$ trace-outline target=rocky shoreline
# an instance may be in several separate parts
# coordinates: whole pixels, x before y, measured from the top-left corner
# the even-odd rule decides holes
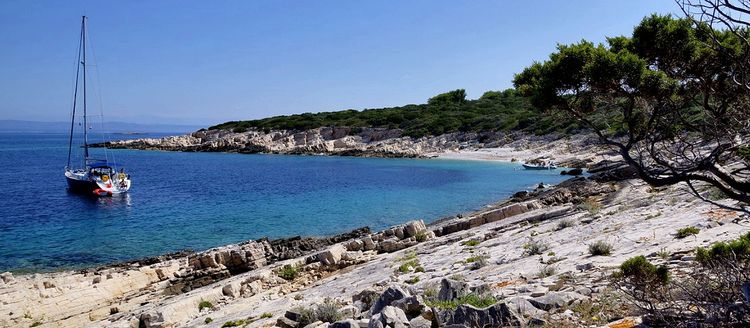
[[[113,149],[129,149],[197,152],[228,152],[248,154],[262,153],[273,154],[357,156],[361,157],[414,158],[435,157],[447,152],[458,152],[466,150],[504,147],[526,149],[548,145],[559,145],[561,149],[549,152],[583,154],[596,148],[592,136],[582,135],[573,138],[553,135],[535,136],[518,133],[490,132],[462,132],[416,138],[405,136],[397,129],[333,127],[324,127],[304,131],[281,130],[265,131],[251,129],[243,132],[235,132],[228,130],[200,130],[187,135],[114,141],[91,145],[95,147],[105,147]]]

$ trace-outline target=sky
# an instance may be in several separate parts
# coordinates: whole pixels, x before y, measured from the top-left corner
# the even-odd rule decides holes
[[[3,0],[0,7],[0,119],[60,121],[69,120],[81,15],[88,16],[90,43],[96,61],[90,60],[93,112],[103,111],[105,119],[141,123],[210,125],[227,121],[297,113],[388,107],[425,102],[432,95],[460,88],[466,89],[469,98],[477,98],[486,91],[510,88],[513,76],[534,61],[545,60],[558,43],[571,43],[584,39],[602,43],[607,36],[628,35],[644,16],[680,12],[673,0],[477,1],[408,0],[360,1],[275,1],[45,1]]]

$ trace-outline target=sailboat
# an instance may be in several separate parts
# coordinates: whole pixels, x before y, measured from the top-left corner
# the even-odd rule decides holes
[[[131,186],[130,176],[121,168],[117,171],[118,165],[105,159],[97,159],[90,157],[88,141],[87,99],[86,32],[87,17],[82,15],[80,38],[78,52],[78,61],[75,84],[70,132],[67,164],[65,168],[65,176],[69,191],[99,196],[109,196],[127,192]],[[79,80],[81,81],[83,120],[83,160],[79,167],[72,167],[71,158],[73,148],[73,139],[79,91]]]

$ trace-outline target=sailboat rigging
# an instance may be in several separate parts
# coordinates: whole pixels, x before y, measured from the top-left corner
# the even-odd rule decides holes
[[[65,169],[65,174],[69,191],[90,194],[97,196],[108,196],[127,192],[131,186],[130,174],[125,173],[124,169],[116,170],[118,165],[105,159],[99,159],[91,158],[89,153],[88,136],[87,107],[87,62],[86,47],[87,17],[82,15],[76,74],[70,130],[68,156],[68,160]],[[74,168],[71,162],[76,112],[78,102],[79,80],[81,81],[83,120],[83,160],[82,167]]]

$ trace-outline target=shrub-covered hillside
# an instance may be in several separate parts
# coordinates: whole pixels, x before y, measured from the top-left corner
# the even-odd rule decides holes
[[[209,129],[231,129],[237,132],[243,132],[250,128],[265,130],[304,130],[326,126],[397,128],[403,130],[405,135],[416,137],[462,131],[504,131],[517,130],[540,134],[555,132],[568,132],[579,127],[572,120],[555,117],[532,108],[527,98],[521,96],[513,89],[502,91],[488,91],[477,100],[467,100],[463,88],[431,97],[426,104],[412,105],[389,108],[313,113],[308,113],[273,117],[255,120],[239,121],[232,121],[210,127]]]

